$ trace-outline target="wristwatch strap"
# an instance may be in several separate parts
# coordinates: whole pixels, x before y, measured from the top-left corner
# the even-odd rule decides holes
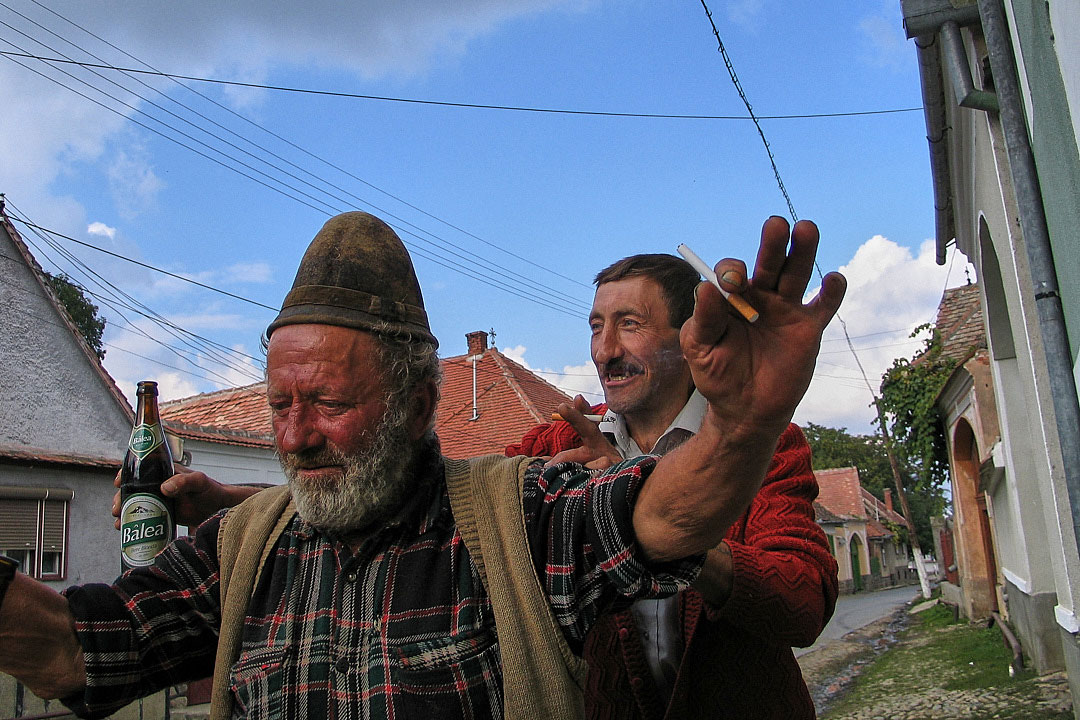
[[[13,579],[20,565],[18,561],[0,554],[0,608],[2,608],[4,597],[9,585]]]

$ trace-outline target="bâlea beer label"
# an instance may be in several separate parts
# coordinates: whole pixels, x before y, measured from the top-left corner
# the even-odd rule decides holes
[[[149,425],[142,424],[134,426],[129,441],[129,448],[140,461],[165,441],[165,436],[160,424]]]
[[[172,540],[171,521],[168,509],[160,499],[153,495],[138,493],[127,498],[121,510],[121,550],[124,561],[130,566],[146,566],[151,564],[155,556]]]

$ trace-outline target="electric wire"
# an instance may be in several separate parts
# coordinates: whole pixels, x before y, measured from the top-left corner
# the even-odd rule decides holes
[[[514,274],[512,271],[466,249],[419,227],[386,209],[372,203],[349,192],[343,188],[295,164],[276,153],[215,121],[191,107],[169,96],[165,93],[134,77],[137,82],[171,102],[181,107],[202,119],[209,122],[267,154],[273,158],[292,167],[350,197],[354,200],[382,214],[414,229],[416,232],[404,231],[423,242],[434,246],[445,252],[449,252],[446,248],[440,247],[440,243],[453,247],[472,256],[471,260],[451,251],[452,254],[472,262],[484,263],[503,272]],[[99,66],[91,63],[79,63],[60,51],[17,29],[6,23],[0,23],[12,30],[63,57],[63,61],[89,68],[95,76],[118,87],[160,110],[223,143],[265,165],[273,171],[282,173],[318,192],[325,194],[348,206],[348,201],[344,198],[314,184],[288,171],[282,169],[279,164],[269,162],[227,140],[216,133],[211,132],[165,108],[146,97],[107,78],[103,75],[93,70],[90,66]],[[130,109],[153,120],[212,151],[274,182],[278,182],[291,191],[299,193],[313,202],[319,202],[325,205],[324,201],[288,183],[282,181],[202,141],[142,111],[87,83],[80,81],[114,100],[123,104]],[[51,30],[4,4],[0,2],[0,7],[3,7],[53,36],[98,60],[103,60],[86,49]],[[502,251],[529,263],[533,267],[537,267],[586,287],[583,283],[541,266],[521,256],[504,250]],[[124,53],[124,51],[111,44],[52,10],[48,10],[53,14],[71,24],[95,38]],[[370,187],[403,203],[417,211],[424,212],[418,208],[372,185],[352,176]],[[424,214],[461,232],[466,232],[437,218],[429,213]],[[488,245],[501,250],[498,246],[469,233],[467,234]],[[266,132],[270,132],[257,124],[244,120]],[[289,196],[293,199],[303,202],[311,207],[310,203],[300,200],[294,196]],[[430,236],[433,240],[428,240],[418,233],[422,233]],[[343,207],[339,205],[333,208],[338,212],[342,211]],[[47,62],[49,59],[42,56],[35,56]],[[125,54],[139,62],[137,58],[125,52]],[[13,46],[19,47],[9,40],[4,40]],[[72,75],[61,70],[67,76],[77,79]],[[196,92],[199,96],[209,100],[206,96]],[[234,115],[243,119],[239,114],[229,111]],[[181,83],[174,81],[182,87],[186,87]],[[239,173],[251,179],[246,173]],[[223,107],[219,103],[213,102],[219,107]],[[321,210],[325,213],[332,214],[324,209]],[[113,68],[114,66],[104,65],[104,67]],[[306,154],[319,159],[311,153]],[[189,147],[185,144],[181,143],[185,147]],[[299,147],[289,143],[295,147]]]
[[[486,104],[406,98],[273,85],[268,84],[225,80],[158,71],[91,63],[67,59],[52,58],[25,53],[12,53],[8,51],[0,51],[0,55],[11,55],[50,62],[65,63],[129,73],[139,73],[167,78],[255,89],[356,99],[459,108],[550,114],[627,118],[690,120],[746,121],[752,118],[741,115],[676,114],[582,110]],[[782,120],[835,118],[882,115],[923,111],[923,106],[914,107],[842,112],[808,113],[757,116],[756,120]]]
[[[74,274],[83,276],[102,290],[96,292],[82,284],[83,289],[94,298],[111,309],[137,332],[168,349],[195,365],[199,365],[180,350],[149,335],[126,315],[123,310],[137,313],[152,322],[198,355],[202,355],[234,372],[256,380],[262,380],[261,375],[254,373],[250,363],[261,364],[263,359],[246,354],[187,330],[170,321],[109,281],[68,250],[57,243],[32,224],[17,215],[9,215],[9,217],[31,227],[30,232],[60,255],[76,270]],[[35,251],[47,259],[57,268],[62,268],[60,263],[27,237],[26,242],[33,244]],[[9,205],[17,212],[22,212],[9,201]],[[200,283],[195,283],[204,288],[215,289]],[[218,377],[231,383],[219,373]],[[213,373],[209,368],[202,368]],[[160,270],[147,265],[151,269]]]
[[[733,64],[727,52],[715,22],[705,0],[700,0],[702,6],[710,24],[721,55],[730,78],[741,100],[752,118],[765,149],[779,189],[787,204],[791,218],[796,223],[799,219],[790,196],[784,184],[772,150],[763,128],[755,114],[747,96],[742,87]],[[841,327],[848,349],[856,364],[867,389],[873,400],[873,406],[878,409],[881,420],[883,433],[887,432],[877,393],[871,385],[865,370],[853,344],[846,323],[838,311],[835,316]],[[820,267],[815,258],[814,266],[820,279],[824,282],[824,277]]]
[[[478,236],[423,209],[365,180],[321,156],[317,155],[228,107],[174,77],[161,72],[153,66],[45,5],[39,0],[31,0],[34,4],[68,24],[143,66],[158,75],[170,78],[173,83],[230,115],[296,150],[306,156],[441,224],[476,240],[502,253],[527,263],[536,268],[580,286],[590,288],[588,284],[542,265]],[[247,138],[211,120],[197,111],[191,110],[197,115],[204,118],[239,138],[263,150],[272,156],[313,177],[322,180],[318,176]],[[103,59],[91,53],[86,53],[104,63]],[[115,66],[105,65],[102,67],[118,70]]]
[[[267,178],[268,182],[262,180],[134,118],[127,116],[113,108],[59,81],[21,63],[16,63],[159,136],[172,142],[267,188],[281,194],[325,215],[332,215],[345,210],[343,206],[334,206],[311,194],[258,169],[151,115],[105,91],[61,70],[66,75],[138,114],[144,116],[181,136],[218,154],[256,174]],[[577,316],[588,304],[564,296],[560,298],[570,304],[563,306],[549,296],[542,296],[461,264],[448,258],[421,251],[419,255],[437,264],[518,297],[571,316]],[[441,247],[416,232],[395,225],[399,231],[419,241],[467,261],[473,262],[459,253]],[[0,24],[23,34],[5,22],[0,20]],[[156,106],[161,107],[135,93],[131,93]],[[402,222],[406,222],[391,213],[386,213]],[[325,192],[301,179],[305,183],[319,191]],[[574,305],[578,306],[576,312],[568,309]],[[513,272],[499,266],[495,266],[506,272]],[[269,182],[277,183],[284,188],[277,187]],[[9,44],[14,45],[9,39],[3,39]],[[480,258],[484,262],[490,265],[494,264]]]

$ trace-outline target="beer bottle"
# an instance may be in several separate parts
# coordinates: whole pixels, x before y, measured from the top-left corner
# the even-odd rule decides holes
[[[123,571],[152,564],[154,558],[175,536],[174,501],[161,493],[160,484],[173,475],[173,460],[158,411],[156,382],[143,381],[138,383],[136,415],[121,473],[121,562]]]

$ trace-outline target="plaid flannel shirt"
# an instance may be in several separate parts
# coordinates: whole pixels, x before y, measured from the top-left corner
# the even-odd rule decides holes
[[[232,670],[235,716],[251,718],[497,718],[502,716],[502,671],[492,605],[455,526],[444,483],[442,459],[428,463],[432,491],[419,496],[399,519],[365,540],[356,552],[295,517],[270,556],[248,610],[240,658]],[[130,571],[111,586],[85,586],[67,591],[88,672],[86,693],[63,701],[83,717],[101,717],[159,688],[209,675],[213,665],[220,614],[216,544],[220,514],[166,549],[151,567]],[[586,632],[604,608],[620,598],[670,595],[688,586],[700,569],[702,558],[648,568],[637,558],[630,519],[637,491],[657,460],[647,455],[597,474],[567,463],[544,471],[538,460],[527,471],[523,500],[533,562],[570,647],[580,654]]]

